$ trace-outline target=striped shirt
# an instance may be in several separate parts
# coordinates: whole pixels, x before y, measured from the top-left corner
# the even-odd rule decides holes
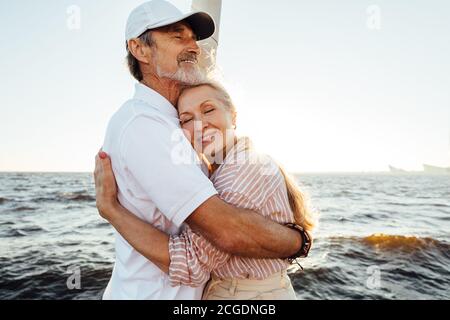
[[[284,178],[276,162],[267,156],[256,153],[249,138],[241,138],[234,147],[226,156],[223,163],[211,177],[212,181],[222,200],[239,208],[252,210],[280,224],[294,223],[293,213],[290,207]],[[199,287],[205,284],[210,278],[211,274],[224,279],[234,278],[243,279],[265,279],[277,272],[284,270],[289,266],[288,260],[272,259],[257,259],[234,256],[219,250],[203,237],[186,226],[185,230],[179,235],[170,237],[169,250],[171,261],[169,269],[169,279],[172,286],[184,285],[194,287]]]

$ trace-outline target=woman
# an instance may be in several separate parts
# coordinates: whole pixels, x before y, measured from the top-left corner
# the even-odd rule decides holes
[[[210,177],[221,197],[225,201],[240,208],[252,210],[281,224],[295,223],[308,232],[312,230],[314,225],[311,213],[308,209],[303,195],[294,182],[271,158],[259,154],[255,151],[249,138],[238,138],[236,134],[236,111],[230,96],[220,85],[213,83],[205,83],[184,89],[179,98],[178,107],[181,127],[200,157],[208,164]],[[233,256],[216,248],[203,237],[187,227],[180,235],[170,237],[164,245],[157,245],[151,250],[169,250],[170,264],[159,267],[168,274],[172,286],[183,285],[194,287],[200,287],[210,280],[205,290],[203,300],[250,300],[254,299],[283,300],[297,299],[286,270],[291,265],[289,261],[277,259],[255,259]],[[96,185],[97,201],[111,201],[102,195],[103,187],[113,188],[116,182],[112,179],[104,178],[100,186]],[[104,177],[113,177],[111,172]]]

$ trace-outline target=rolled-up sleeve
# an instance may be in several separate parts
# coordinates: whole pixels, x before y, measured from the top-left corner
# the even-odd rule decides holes
[[[220,250],[199,234],[193,232],[191,228],[187,227],[183,233],[177,236],[172,236],[169,241],[169,252],[171,261],[169,269],[169,278],[171,286],[178,286],[182,285],[194,287],[199,287],[205,284],[209,280],[212,271],[225,265],[232,256],[225,252]],[[255,209],[254,203],[244,195],[230,191],[221,193],[222,200],[245,209]]]
[[[188,227],[183,233],[177,236],[172,236],[169,241],[169,252],[171,261],[169,269],[169,278],[171,286],[179,286],[183,285],[193,287],[202,287],[210,278],[211,271],[226,263],[229,259],[230,255],[220,250],[215,247],[203,237],[195,233]]]

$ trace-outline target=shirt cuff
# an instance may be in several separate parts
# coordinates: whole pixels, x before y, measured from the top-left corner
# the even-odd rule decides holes
[[[168,277],[169,275],[169,281],[171,286],[174,287],[182,285],[183,281],[183,277],[181,273],[185,273],[187,270],[187,262],[184,258],[186,253],[182,248],[185,243],[181,240],[179,236],[173,236],[169,238],[169,253],[170,259],[169,272]],[[178,249],[176,248],[178,244]],[[174,258],[177,257],[177,260]]]

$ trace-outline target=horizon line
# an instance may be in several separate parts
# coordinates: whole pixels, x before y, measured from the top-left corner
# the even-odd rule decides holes
[[[390,173],[395,175],[413,173],[415,174],[420,173],[425,173],[425,171],[413,170],[400,173],[394,173],[387,170],[380,171],[378,170],[369,170],[365,171],[303,171],[291,172],[289,173],[297,175],[306,174],[375,174]],[[35,171],[8,171],[10,170],[4,171],[0,170],[0,174],[9,173],[28,174],[47,174],[51,173],[56,174],[93,174],[93,171]]]

